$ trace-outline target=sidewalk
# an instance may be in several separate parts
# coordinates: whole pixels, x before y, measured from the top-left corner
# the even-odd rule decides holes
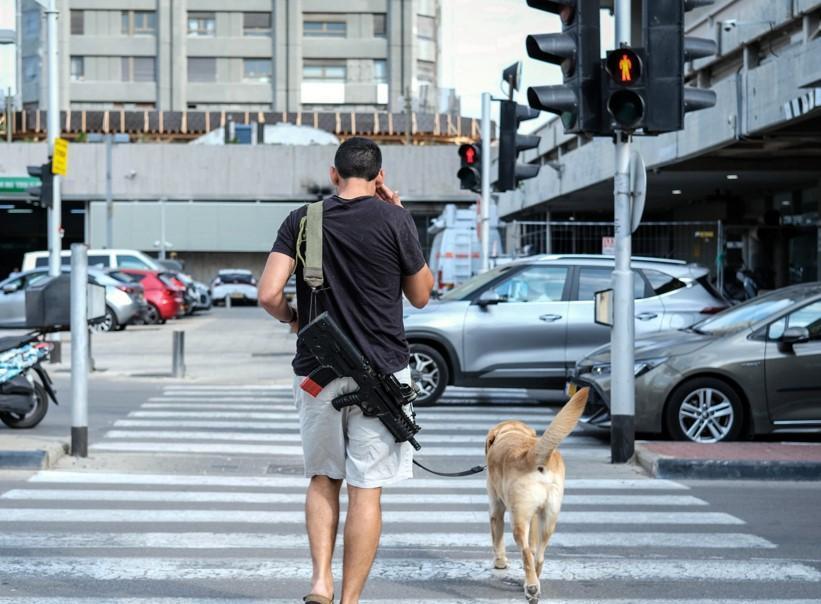
[[[69,439],[40,436],[34,436],[16,431],[4,430],[0,437],[0,469],[46,469],[54,466],[58,460],[69,452]]]
[[[661,442],[645,441],[636,443],[636,462],[652,475],[661,478],[692,479],[763,479],[786,480],[821,480],[821,443],[804,443],[738,442],[707,444],[684,442]]]

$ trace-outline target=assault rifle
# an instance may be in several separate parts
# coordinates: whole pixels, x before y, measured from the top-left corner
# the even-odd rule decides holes
[[[417,398],[416,391],[409,385],[402,384],[392,375],[384,375],[378,372],[353,343],[343,332],[326,311],[298,332],[300,337],[321,366],[303,381],[302,389],[316,396],[331,380],[340,377],[351,377],[359,387],[358,391],[338,397],[331,402],[337,411],[353,405],[359,406],[365,416],[379,418],[398,443],[407,441],[417,450],[422,449],[413,436],[421,429],[415,422],[415,414],[409,416],[402,407]]]

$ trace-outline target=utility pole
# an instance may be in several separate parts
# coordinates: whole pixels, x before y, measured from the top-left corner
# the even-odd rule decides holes
[[[481,222],[480,226],[481,246],[481,272],[486,272],[489,268],[490,238],[490,157],[491,119],[490,115],[491,101],[491,93],[482,93],[481,136],[481,151],[480,155],[481,165]]]
[[[634,376],[634,317],[633,274],[631,268],[632,238],[632,215],[629,171],[631,147],[631,137],[629,132],[617,129],[614,134],[615,151],[614,205],[615,267],[613,272],[614,302],[613,326],[611,333],[611,369],[612,373],[611,406],[611,462],[616,463],[626,463],[634,454],[635,381]],[[631,44],[631,0],[615,0],[615,38],[617,48]]]
[[[106,249],[113,249],[113,204],[112,181],[112,164],[113,142],[113,136],[110,132],[105,135],[106,171],[105,197],[106,217]],[[86,215],[86,223],[90,222],[90,217]]]
[[[48,105],[47,109],[48,149],[49,160],[53,158],[55,142],[60,135],[59,112],[59,91],[58,30],[56,0],[48,0],[48,6],[45,12],[47,19],[48,80]],[[61,259],[60,254],[62,245],[60,233],[61,229],[61,176],[54,174],[53,183],[53,198],[51,207],[48,212],[49,276],[58,276],[61,271]]]

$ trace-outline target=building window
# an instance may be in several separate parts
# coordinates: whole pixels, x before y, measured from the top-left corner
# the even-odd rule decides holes
[[[41,15],[39,10],[28,10],[23,12],[22,23],[23,36],[27,38],[34,37],[38,37],[40,28]]]
[[[347,23],[343,21],[317,20],[310,20],[306,19],[303,23],[303,32],[305,37],[346,37],[347,33]]]
[[[70,77],[71,81],[84,81],[84,57],[80,56],[72,56],[70,59]]]
[[[436,78],[435,67],[435,63],[430,61],[425,61],[419,60],[417,63],[417,79],[421,82],[430,83],[434,83]]]
[[[243,14],[243,35],[248,36],[270,36],[271,32],[271,12],[247,12]]]
[[[216,21],[214,12],[188,12],[188,23],[187,30],[189,36],[213,37],[216,35]]]
[[[303,67],[303,81],[326,82],[345,82],[347,74],[346,65],[342,62],[306,62]]]
[[[374,37],[380,37],[384,38],[387,34],[387,23],[386,14],[382,13],[378,13],[373,15],[373,31]]]
[[[216,82],[216,58],[196,57],[189,57],[187,63],[187,78],[189,82]]]
[[[419,39],[432,40],[436,40],[436,20],[432,17],[421,15],[417,15],[417,35]]]
[[[374,80],[376,84],[384,84],[388,83],[387,61],[383,59],[379,60],[373,60],[373,68]]]
[[[122,11],[121,16],[121,26],[123,35],[156,35],[156,11]]]
[[[23,58],[22,65],[24,81],[31,82],[37,79],[40,68],[40,60],[38,56],[28,56]]]
[[[247,81],[265,83],[271,83],[272,65],[271,59],[247,58],[243,60],[243,80]]]
[[[73,35],[84,35],[84,11],[80,10],[70,10],[70,33]]]
[[[121,57],[122,73],[122,81],[129,82],[152,82],[156,81],[155,68],[155,57]]]

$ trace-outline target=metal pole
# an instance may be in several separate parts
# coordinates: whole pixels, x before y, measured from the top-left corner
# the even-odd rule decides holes
[[[173,377],[180,378],[184,377],[185,373],[184,356],[184,331],[173,331],[173,338],[172,363],[172,373]]]
[[[481,222],[480,226],[481,246],[481,272],[489,270],[490,238],[490,168],[491,164],[490,151],[491,134],[490,121],[490,112],[491,94],[482,92],[481,141],[481,209]]]
[[[105,185],[106,205],[106,249],[113,249],[113,204],[112,181],[112,161],[113,135],[109,133],[105,135],[106,155],[106,181]]]
[[[615,143],[614,213],[615,257],[615,268],[613,272],[614,302],[613,326],[611,332],[611,369],[612,373],[611,402],[611,463],[625,463],[634,455],[634,411],[635,407],[634,362],[634,317],[633,274],[631,268],[632,240],[632,215],[629,171],[631,146],[629,134],[617,132]],[[631,22],[630,9],[631,0],[616,0],[615,24],[616,44],[629,43]]]
[[[23,104],[22,83],[22,0],[16,0],[16,46],[15,50],[16,54],[16,65],[15,94],[16,98],[15,109],[21,112]]]
[[[6,95],[5,102],[6,124],[5,123],[6,131],[6,143],[12,143],[12,122],[14,118],[13,107],[13,98],[11,92],[11,87],[9,87]]]
[[[545,218],[545,254],[552,254],[552,243],[551,220],[551,212],[547,210]]]
[[[159,257],[160,260],[166,260],[166,223],[165,202],[164,198],[159,200],[160,210],[160,234]]]
[[[46,12],[47,18],[48,76],[48,105],[47,109],[48,145],[48,152],[49,158],[53,157],[55,142],[60,133],[59,118],[59,93],[58,30],[56,0],[49,0]],[[53,176],[53,193],[52,206],[48,211],[49,274],[53,276],[59,276],[61,269],[61,262],[60,253],[62,245],[60,234],[61,224],[61,178],[58,174]]]
[[[70,292],[71,310],[70,322],[71,332],[71,375],[72,397],[71,451],[73,456],[88,457],[88,377],[89,345],[87,311],[87,296],[88,278],[87,247],[83,244],[72,244],[71,249],[71,288]]]

